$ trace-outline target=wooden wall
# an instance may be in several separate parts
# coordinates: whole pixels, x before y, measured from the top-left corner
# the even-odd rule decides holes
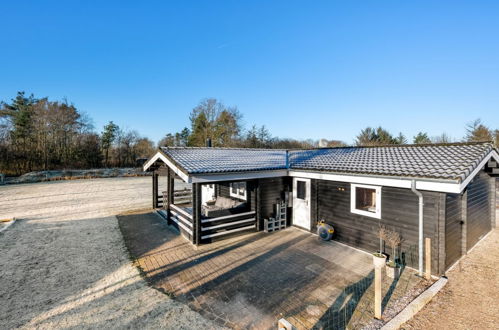
[[[259,179],[258,181],[260,193],[260,208],[259,221],[263,221],[263,219],[275,216],[274,213],[274,205],[277,201],[277,200],[282,198],[285,191],[291,191],[290,183],[292,178],[286,177],[280,177],[278,178],[273,178]],[[290,218],[289,211],[288,214],[288,222]]]
[[[454,264],[462,255],[462,244],[461,244],[464,222],[462,218],[462,211],[461,207],[462,201],[461,202],[462,196],[459,194],[446,194],[445,240],[445,253],[446,257],[445,266],[446,269]]]
[[[249,180],[251,181],[246,181],[247,185],[247,198],[246,203],[247,207],[245,208],[249,211],[252,211],[256,209],[256,194],[257,180]],[[230,193],[230,182],[220,182],[215,185],[215,191],[217,196],[221,196],[231,198]]]
[[[334,226],[335,232],[333,239],[370,252],[379,251],[379,240],[377,234],[380,224],[398,232],[403,236],[401,251],[407,265],[418,268],[418,198],[410,189],[387,187],[382,188],[381,220],[356,214],[350,212],[350,183],[319,180],[313,180],[317,190],[317,218],[312,218],[312,230],[315,230],[316,219],[323,219]],[[439,230],[438,221],[440,208],[445,206],[440,204],[440,192],[423,192],[424,200],[424,236],[432,238],[432,269],[434,273],[438,273],[439,267]],[[385,251],[391,255],[391,249],[386,247]]]
[[[467,229],[466,233],[467,237],[467,250],[469,251],[485,234],[491,230],[490,205],[490,200],[489,196],[490,188],[489,186],[491,182],[488,174],[484,172],[480,172],[467,187]]]

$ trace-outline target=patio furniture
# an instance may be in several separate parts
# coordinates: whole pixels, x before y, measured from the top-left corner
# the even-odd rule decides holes
[[[218,217],[230,215],[239,213],[243,211],[246,206],[246,203],[233,199],[226,197],[220,196],[216,198],[215,204],[209,205],[202,205],[202,215],[206,217]]]

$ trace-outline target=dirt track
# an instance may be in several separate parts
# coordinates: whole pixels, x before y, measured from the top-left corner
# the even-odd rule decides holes
[[[212,324],[190,309],[147,286],[129,260],[114,214],[128,210],[150,207],[151,182],[149,177],[86,180],[6,186],[0,186],[0,218],[16,217],[22,219],[0,234],[0,328],[74,328],[120,328],[124,327],[139,328],[212,328]]]
[[[409,322],[402,326],[402,329],[498,329],[499,323],[499,227],[475,247],[455,268],[448,272],[449,282],[435,298]]]

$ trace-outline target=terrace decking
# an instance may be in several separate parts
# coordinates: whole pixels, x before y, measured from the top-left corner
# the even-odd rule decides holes
[[[193,309],[222,325],[240,329],[256,328],[261,329],[275,328],[277,320],[284,317],[299,329],[320,328],[334,329],[359,328],[366,325],[373,320],[372,257],[368,254],[335,242],[321,242],[315,235],[293,228],[270,234],[258,232],[219,241],[206,245],[195,246],[181,237],[165,220],[153,213],[118,216],[125,240],[130,252],[151,286],[186,303]],[[383,286],[384,306],[388,306],[421,281],[407,268],[398,282],[385,278]]]

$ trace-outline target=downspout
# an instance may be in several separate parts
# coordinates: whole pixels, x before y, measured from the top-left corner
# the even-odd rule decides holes
[[[418,214],[419,218],[419,237],[418,244],[419,268],[419,275],[422,276],[423,274],[423,252],[424,254],[423,247],[424,236],[423,231],[423,205],[424,205],[422,193],[416,189],[416,180],[412,180],[411,185],[411,189],[413,193],[417,195],[419,200],[419,210]]]

